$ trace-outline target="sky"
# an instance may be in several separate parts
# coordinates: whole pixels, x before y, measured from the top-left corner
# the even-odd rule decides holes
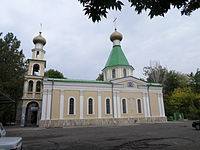
[[[175,70],[182,73],[196,72],[197,68],[200,68],[200,10],[193,12],[191,16],[182,16],[179,10],[173,9],[169,11],[165,17],[157,17],[150,19],[146,11],[139,15],[126,3],[121,12],[115,11],[109,11],[107,19],[103,18],[99,23],[94,23],[84,14],[82,5],[76,0],[58,0],[54,1],[46,0],[2,0],[0,7],[0,31],[4,35],[11,31],[21,41],[21,45],[20,49],[23,49],[26,59],[30,59],[32,54],[31,50],[35,47],[32,41],[35,36],[37,36],[40,29],[40,24],[42,24],[42,36],[46,39],[47,43],[44,48],[46,52],[45,57],[47,64],[46,70],[50,69],[54,69],[63,73],[65,77],[72,79],[80,79],[95,80],[105,66],[107,60],[112,49],[112,43],[109,38],[114,30],[114,25],[113,20],[117,16],[117,29],[123,36],[121,43],[122,49],[131,65],[135,68],[133,76],[140,78],[145,78],[143,74],[143,68],[150,65],[150,61],[158,61],[161,65],[169,70]]]

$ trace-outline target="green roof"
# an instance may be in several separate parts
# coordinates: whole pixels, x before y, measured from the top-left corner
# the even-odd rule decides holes
[[[118,66],[129,66],[133,67],[129,64],[128,60],[127,60],[125,55],[122,50],[120,45],[115,45],[117,46],[113,46],[112,50],[106,63],[105,68],[107,67]]]
[[[109,81],[102,81],[90,80],[86,80],[72,79],[67,79],[53,78],[49,78],[46,80],[50,81],[61,82],[70,82],[85,83],[94,83],[107,84],[111,84],[111,82]]]
[[[147,86],[151,86],[162,87],[162,85],[158,83],[148,83]]]

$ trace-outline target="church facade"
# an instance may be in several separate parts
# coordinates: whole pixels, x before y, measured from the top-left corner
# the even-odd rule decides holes
[[[59,79],[53,78],[44,78],[44,71],[46,63],[44,59],[45,52],[42,47],[46,44],[46,40],[40,35],[34,38],[35,49],[32,50],[32,59],[29,59],[29,69],[28,74],[25,78],[24,89],[24,93],[21,104],[22,108],[21,123],[22,126],[30,124],[33,122],[41,127],[57,127],[72,126],[95,125],[130,125],[135,123],[148,122],[166,122],[162,90],[162,86],[157,83],[148,83],[133,76],[134,68],[129,63],[125,55],[122,50],[120,43],[122,39],[122,34],[115,30],[115,32],[111,34],[110,39],[113,43],[112,50],[104,68],[102,70],[104,81],[88,80]]]

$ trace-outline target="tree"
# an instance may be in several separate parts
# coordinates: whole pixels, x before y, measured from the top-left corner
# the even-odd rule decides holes
[[[196,73],[194,73],[196,74],[192,73],[189,75],[190,79],[190,85],[192,88],[194,92],[199,93],[200,93],[200,71],[197,69]]]
[[[53,69],[50,69],[44,73],[44,76],[50,78],[65,78],[62,73],[58,71]]]
[[[189,79],[187,75],[180,73],[177,72],[173,70],[169,70],[171,71],[168,71],[166,75],[165,80],[163,83],[163,90],[164,94],[171,95],[171,94],[176,88],[180,88],[187,87],[189,83]]]
[[[200,111],[200,95],[193,92],[191,88],[192,87],[186,87],[182,88],[178,88],[173,91],[170,97],[169,97],[167,102],[171,109],[171,112],[176,113],[174,112],[183,113],[186,118],[191,119],[199,119]]]
[[[23,92],[23,90],[24,76],[27,70],[26,64],[25,62],[25,58],[22,50],[19,50],[20,44],[20,42],[13,33],[10,33],[6,34],[2,39],[2,33],[0,33],[0,91],[4,93],[11,98],[17,102],[22,96]],[[3,105],[4,104],[0,105],[0,120],[4,123],[8,121],[14,121],[15,119],[15,105],[13,104],[9,104]]]
[[[103,77],[103,73],[99,74],[99,75],[96,80],[97,81],[103,81],[104,80]]]
[[[176,8],[180,10],[182,15],[189,15],[195,10],[200,8],[200,0],[128,0],[129,4],[130,2],[130,7],[134,7],[134,10],[139,14],[143,12],[144,11],[148,11],[149,13],[150,18],[152,18],[155,16],[163,16],[172,8]],[[83,6],[84,7],[83,11],[85,11],[85,15],[88,15],[90,19],[91,18],[93,22],[100,21],[102,17],[107,17],[108,10],[114,10],[121,11],[121,10],[124,5],[125,4],[121,1],[123,0],[78,0]]]
[[[145,77],[146,75],[147,77],[147,81],[150,82],[163,84],[164,81],[167,73],[167,69],[161,66],[159,62],[150,62],[150,66],[144,67],[143,69]]]

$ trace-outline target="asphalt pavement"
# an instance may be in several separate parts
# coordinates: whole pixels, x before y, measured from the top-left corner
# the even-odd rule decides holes
[[[81,127],[59,128],[55,128],[23,127],[25,128],[17,127],[6,127],[7,132],[7,136],[21,136],[23,139],[23,146],[24,150],[83,150],[161,150],[159,149],[168,150],[200,150],[200,130],[195,130],[191,125],[193,121],[179,121],[177,122],[158,123],[144,124],[137,124],[130,126],[119,126],[89,127]]]

